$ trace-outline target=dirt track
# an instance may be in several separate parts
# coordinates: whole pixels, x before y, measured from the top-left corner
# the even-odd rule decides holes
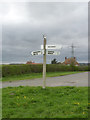
[[[88,72],[83,72],[85,73],[81,73],[69,75],[56,77],[48,77],[46,81],[46,85],[49,86],[53,86],[51,87],[58,86],[88,86]],[[2,85],[3,89],[5,87],[9,87],[10,85],[10,87],[25,86],[42,86],[43,84],[43,79],[41,78],[37,79],[31,80],[24,80],[9,82],[3,82]]]

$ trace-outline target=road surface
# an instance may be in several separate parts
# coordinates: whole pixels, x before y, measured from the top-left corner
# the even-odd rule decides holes
[[[46,86],[54,87],[55,86],[88,86],[88,72],[82,72],[84,73],[79,73],[75,74],[62,76],[56,77],[48,77],[46,81]],[[24,86],[42,86],[43,84],[43,79],[41,78],[37,78],[39,79],[27,80],[23,80],[8,82],[3,82],[2,85],[3,88],[7,87],[11,87]]]

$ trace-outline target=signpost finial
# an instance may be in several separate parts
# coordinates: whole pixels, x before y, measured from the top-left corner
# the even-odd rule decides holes
[[[43,37],[44,38],[46,38],[44,34]]]

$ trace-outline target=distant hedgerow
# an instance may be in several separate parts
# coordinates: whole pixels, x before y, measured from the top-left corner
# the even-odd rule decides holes
[[[22,65],[2,65],[2,77],[10,76],[15,75],[26,74],[37,73],[41,73],[43,70],[43,65],[42,64],[36,65],[20,64]],[[72,66],[60,65],[62,64],[58,65],[60,64],[47,64],[46,68],[47,66],[47,72],[56,72],[63,71],[61,72],[66,71],[88,71],[89,69],[89,67],[87,66],[74,66],[72,69]]]

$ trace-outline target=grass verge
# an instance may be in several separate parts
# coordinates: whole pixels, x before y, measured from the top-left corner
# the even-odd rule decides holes
[[[42,89],[41,87],[28,87],[19,86],[21,87],[16,87],[12,88],[12,87],[2,89],[2,101],[3,99],[2,108],[2,114],[3,118],[87,118],[88,116],[88,109],[90,109],[90,107],[88,107],[88,87],[51,87],[47,87],[46,89]]]
[[[2,119],[2,89],[0,87],[0,120]]]
[[[10,81],[21,80],[30,79],[41,78],[42,77],[42,73],[30,73],[30,74],[16,75],[4,77],[2,79],[3,83],[5,81]],[[81,73],[77,71],[73,72],[47,72],[46,76],[48,77],[52,77],[61,76],[72,74]]]

